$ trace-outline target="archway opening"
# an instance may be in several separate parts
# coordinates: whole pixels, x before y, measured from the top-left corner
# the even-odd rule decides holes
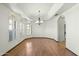
[[[66,28],[65,17],[64,16],[60,16],[57,23],[58,25],[58,41],[61,45],[65,47],[66,45]]]

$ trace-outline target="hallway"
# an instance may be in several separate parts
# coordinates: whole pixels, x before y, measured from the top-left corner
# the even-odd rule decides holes
[[[66,49],[64,48],[66,47],[64,47],[54,40],[47,38],[30,38],[23,41],[23,42],[18,45],[10,51],[9,51],[7,55],[12,56],[75,56],[73,53]]]

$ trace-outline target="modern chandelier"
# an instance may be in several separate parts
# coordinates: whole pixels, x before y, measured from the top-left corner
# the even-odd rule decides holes
[[[40,15],[40,10],[38,10],[39,17],[38,18],[36,22],[34,23],[37,23],[39,25],[43,23],[43,19],[42,21]]]

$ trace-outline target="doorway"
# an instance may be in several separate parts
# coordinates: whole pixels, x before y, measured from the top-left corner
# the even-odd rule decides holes
[[[61,45],[65,47],[66,41],[66,28],[65,17],[64,16],[60,16],[57,23],[58,23],[58,41]]]

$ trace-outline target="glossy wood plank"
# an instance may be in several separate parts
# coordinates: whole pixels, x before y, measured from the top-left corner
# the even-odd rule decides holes
[[[42,38],[31,38],[29,39],[24,40],[21,44],[20,44],[16,47],[10,51],[9,51],[7,55],[12,56],[75,56],[75,54],[74,54],[68,50],[61,44],[55,41],[56,40]]]

